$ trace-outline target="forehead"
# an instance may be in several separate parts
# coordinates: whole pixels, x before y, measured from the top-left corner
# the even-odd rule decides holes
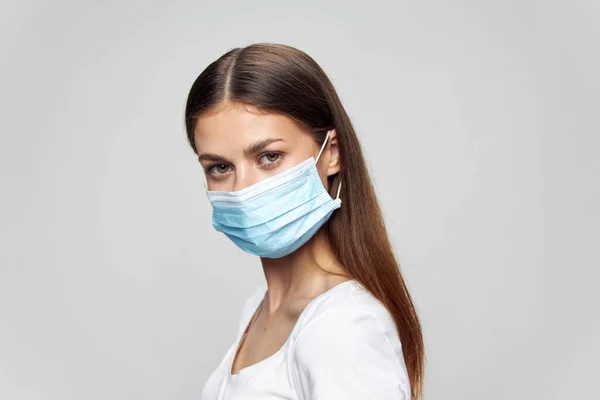
[[[219,107],[205,115],[198,117],[194,132],[194,138],[197,149],[216,146],[222,144],[229,147],[233,145],[243,145],[249,142],[270,137],[274,137],[293,142],[304,139],[308,136],[308,132],[290,118],[280,114],[264,112],[250,106],[230,104]]]

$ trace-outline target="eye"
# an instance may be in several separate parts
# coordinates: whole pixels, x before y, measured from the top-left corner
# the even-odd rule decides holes
[[[229,171],[230,167],[229,165],[225,164],[217,164],[207,168],[206,172],[214,177],[218,179],[220,176],[225,174]]]
[[[276,163],[281,160],[281,155],[282,154],[273,152],[263,154],[259,159],[261,160],[265,160],[260,164],[265,164],[267,166],[271,166]]]
[[[227,170],[228,166],[224,164],[220,164],[214,167],[217,172],[219,173],[223,173],[227,172]]]

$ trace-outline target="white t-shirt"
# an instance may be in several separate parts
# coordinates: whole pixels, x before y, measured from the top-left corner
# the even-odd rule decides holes
[[[219,365],[209,377],[203,389],[201,400],[267,400],[282,399],[305,400],[411,400],[410,387],[400,341],[393,319],[383,304],[354,279],[339,284],[311,300],[301,313],[284,345],[273,355],[255,364],[242,369],[236,375],[231,375],[234,353],[237,349],[243,333],[266,293],[267,285],[263,284],[244,304],[236,338]]]

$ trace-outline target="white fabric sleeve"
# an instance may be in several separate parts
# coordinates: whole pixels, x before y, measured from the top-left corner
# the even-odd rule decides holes
[[[410,387],[408,382],[404,360],[400,360],[384,333],[375,316],[366,310],[350,307],[339,307],[324,311],[300,330],[296,339],[291,366],[291,376],[300,400],[329,400],[334,399],[359,400],[410,400]]]

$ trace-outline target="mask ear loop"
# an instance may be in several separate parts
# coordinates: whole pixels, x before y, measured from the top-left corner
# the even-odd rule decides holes
[[[328,131],[325,139],[322,145],[317,157],[315,161],[315,164],[317,164],[321,154],[323,152],[324,148],[327,143],[330,131]]]
[[[328,130],[326,137],[322,146],[316,159],[315,164],[317,163],[319,159],[322,152],[323,151],[329,137],[330,130],[329,132]],[[342,201],[340,197],[341,185],[342,185],[341,178],[339,183],[337,192],[336,197],[337,198],[333,200],[337,202],[339,203],[337,204],[341,204]]]
[[[340,184],[339,182],[336,198],[334,201],[338,202],[340,205],[342,201],[340,197],[340,193],[342,184],[341,178],[340,180]]]

